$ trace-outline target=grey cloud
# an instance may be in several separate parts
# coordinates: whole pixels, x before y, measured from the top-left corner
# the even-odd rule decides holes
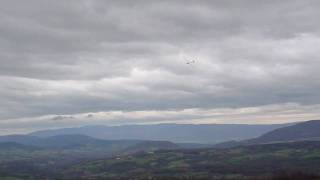
[[[305,1],[293,0],[278,1],[274,0],[208,1],[177,1],[116,1],[76,0],[56,2],[47,0],[32,0],[28,1],[7,0],[0,2],[0,84],[0,120],[16,118],[40,116],[53,114],[59,117],[66,114],[88,113],[111,110],[131,111],[138,110],[180,110],[186,108],[236,108],[293,102],[303,105],[319,104],[320,75],[319,70],[320,26],[318,22],[320,2],[316,0]],[[188,67],[185,63],[187,58],[198,59],[194,65]]]
[[[56,116],[48,116],[33,118],[26,118],[3,121],[0,121],[2,134],[7,134],[9,130],[16,133],[24,133],[42,129],[90,125],[110,125],[133,124],[164,123],[243,123],[257,123],[261,124],[270,123],[280,123],[302,121],[309,119],[316,119],[319,115],[319,105],[303,106],[293,103],[287,103],[285,104],[277,104],[273,105],[239,108],[206,109],[191,109],[177,110],[155,111],[113,111],[92,113],[93,117],[88,120],[88,114],[76,114],[71,118],[60,118],[63,117],[71,117],[66,115]],[[51,120],[56,117],[64,120],[54,121]]]
[[[59,121],[71,119],[75,119],[74,118],[73,116],[64,116],[58,115],[60,116],[56,116],[50,119],[53,121]]]

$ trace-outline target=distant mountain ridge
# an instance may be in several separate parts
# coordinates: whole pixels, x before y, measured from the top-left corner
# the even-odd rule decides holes
[[[26,135],[18,135],[0,136],[0,143],[8,143],[10,142],[19,144],[27,146],[33,146],[43,148],[68,148],[84,146],[89,146],[104,147],[111,146],[120,145],[124,144],[129,146],[138,143],[142,142],[140,141],[136,140],[103,140],[90,137],[85,135],[75,134],[72,134],[68,135],[61,135],[46,137],[42,137],[44,138],[34,136]]]
[[[25,145],[14,142],[0,142],[0,151],[5,150],[23,149],[24,150],[38,150],[39,148],[32,146]]]
[[[143,151],[150,151],[170,149],[178,149],[184,147],[171,142],[165,141],[155,141],[133,140],[106,140],[98,139],[84,135],[74,134],[69,135],[61,135],[46,137],[38,137],[27,135],[20,135],[0,136],[0,150],[5,149],[9,150],[11,149],[34,150],[40,149],[55,150],[69,150],[84,151],[89,152],[90,150],[99,152],[110,153],[122,153],[129,154],[138,152]]]
[[[31,145],[36,143],[40,141],[42,139],[40,138],[35,136],[27,135],[8,135],[6,136],[0,136],[0,143],[5,142],[13,142],[26,145]]]
[[[311,121],[307,121],[299,123],[289,126],[276,129],[266,133],[256,138],[249,139],[240,141],[228,141],[221,143],[215,145],[214,147],[219,148],[226,148],[238,146],[243,145],[266,144],[279,143],[293,142],[302,141],[320,141],[320,120],[309,120]]]
[[[281,127],[289,126],[289,124],[258,125],[236,124],[198,124],[200,125],[192,124],[159,124],[155,125],[134,125],[112,126],[88,126],[76,128],[65,128],[61,129],[37,131],[30,134],[30,135],[40,137],[45,137],[68,134],[81,134],[96,138],[113,140],[130,139],[146,140],[165,141],[170,141],[176,143],[201,143],[205,144],[222,142],[230,140],[243,140],[257,137],[265,133]]]
[[[257,138],[248,141],[251,143],[262,143],[283,142],[293,141],[314,140],[320,140],[320,120],[310,120],[312,121],[308,121],[296,124],[295,125],[276,129],[261,136]]]

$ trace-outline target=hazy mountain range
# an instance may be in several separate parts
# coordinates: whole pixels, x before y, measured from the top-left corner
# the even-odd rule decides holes
[[[267,143],[282,142],[293,141],[314,140],[320,140],[320,120],[311,120],[313,121],[309,121],[286,127],[284,127],[276,129],[250,141],[251,142]]]
[[[76,128],[66,128],[62,129],[38,131],[30,134],[30,135],[40,137],[47,137],[59,135],[76,134],[81,134],[100,139],[117,140],[127,139],[140,140],[146,140],[169,141],[179,143],[199,143],[210,144],[233,140],[242,140],[257,137],[267,132],[283,127],[289,126],[290,124],[259,125],[233,124],[202,124],[198,125],[190,124],[159,124],[155,125],[134,125],[112,126],[88,126]]]
[[[266,133],[256,138],[249,139],[240,141],[230,141],[217,144],[214,147],[224,148],[245,145],[260,144],[264,144],[281,143],[299,141],[316,141],[320,140],[320,120],[310,120],[312,121],[308,121],[300,123],[299,123],[289,126],[276,129]]]
[[[160,125],[106,127],[102,126],[95,126],[44,131],[32,133],[28,135],[18,135],[0,136],[0,177],[9,177],[15,179],[45,179],[54,177],[58,179],[94,179],[103,179],[109,177],[122,177],[127,179],[139,171],[138,175],[154,174],[179,176],[183,174],[191,177],[196,173],[209,176],[219,173],[228,174],[239,173],[243,176],[263,176],[267,173],[271,173],[282,167],[289,167],[285,169],[305,169],[311,172],[318,172],[319,168],[313,165],[319,163],[320,121],[315,120],[294,124],[272,125],[181,125],[172,124]],[[118,134],[127,135],[125,139],[101,139],[78,133],[88,129],[87,134],[101,134],[105,130],[115,129],[122,130],[130,127],[145,129],[150,135],[161,134],[160,138],[176,138],[189,130],[189,134],[182,140],[189,141],[197,135],[200,131],[206,129],[201,140],[209,140],[210,131],[212,127],[212,139],[226,140],[238,134],[253,135],[257,136],[257,127],[264,130],[271,129],[260,136],[238,141],[234,140],[216,144],[180,143],[175,142],[135,139],[139,137],[148,138],[140,135],[137,131],[130,131],[134,137],[129,137],[128,133],[122,132]],[[147,131],[147,126],[159,130],[155,133]],[[217,132],[213,131],[217,127],[224,127]],[[215,137],[218,132],[225,133]],[[162,127],[171,127],[170,131]],[[233,132],[232,136],[226,133]],[[178,127],[175,132],[173,127]],[[275,125],[279,128],[274,129]],[[177,131],[182,129],[185,131]],[[234,129],[239,131],[232,131]]]
[[[68,128],[52,130],[47,130],[34,132],[27,135],[16,135],[0,136],[0,143],[5,143],[9,142],[16,143],[23,145],[44,148],[51,148],[86,147],[90,146],[95,147],[111,148],[115,151],[123,150],[134,145],[136,149],[144,149],[142,147],[151,147],[155,146],[159,149],[167,147],[172,148],[202,148],[211,147],[224,148],[242,145],[273,143],[309,140],[320,140],[320,120],[314,120],[305,122],[293,124],[267,125],[237,125],[233,124],[227,125],[219,124],[213,125],[169,124],[147,125],[138,125],[116,126],[111,127],[105,126],[90,126],[75,128]],[[215,142],[221,142],[215,144]],[[214,144],[212,147],[210,144]]]

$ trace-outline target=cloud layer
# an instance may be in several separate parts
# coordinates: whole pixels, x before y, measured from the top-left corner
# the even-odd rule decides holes
[[[51,128],[50,117],[56,117],[53,122],[64,122],[68,126],[91,123],[100,112],[123,112],[127,114],[138,112],[146,115],[136,119],[133,123],[176,122],[187,121],[193,123],[203,122],[196,117],[202,117],[204,112],[219,111],[223,109],[239,110],[248,108],[277,107],[280,113],[289,103],[298,106],[303,115],[319,110],[320,69],[320,26],[318,22],[320,2],[316,0],[305,1],[293,0],[278,1],[274,0],[209,1],[205,0],[197,1],[148,1],[144,0],[132,1],[124,1],[74,0],[57,2],[46,0],[31,0],[27,1],[3,0],[0,7],[0,124],[10,124],[6,128],[14,127],[21,120],[38,122],[42,128]],[[243,123],[251,122],[258,123],[262,122],[290,121],[301,118],[296,114],[286,118],[272,117],[268,120],[262,117],[269,116],[267,111],[253,117],[240,113],[234,122]],[[232,123],[230,114],[226,112],[220,116],[205,115],[205,122]],[[98,118],[101,123],[121,124],[132,123],[130,116],[114,118],[112,123],[105,117]],[[192,109],[199,109],[190,116],[186,116],[183,112]],[[148,117],[154,112],[165,113],[159,117]],[[192,59],[197,61],[193,64],[185,64]],[[173,112],[174,116],[167,116],[166,112]],[[36,120],[48,116],[47,120]]]

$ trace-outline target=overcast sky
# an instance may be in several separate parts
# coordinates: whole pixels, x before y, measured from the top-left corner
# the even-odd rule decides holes
[[[314,0],[179,0],[121,0],[117,1],[101,0],[71,0],[63,1],[41,0],[1,0],[0,5],[0,129],[2,134],[30,131],[40,129],[97,124],[114,125],[123,124],[148,123],[277,123],[316,119],[320,118],[320,0]],[[186,63],[194,59],[196,63]]]

